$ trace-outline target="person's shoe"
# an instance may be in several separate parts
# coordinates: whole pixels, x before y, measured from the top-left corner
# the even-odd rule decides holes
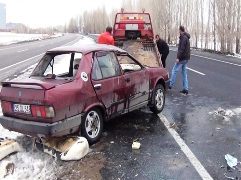
[[[180,93],[186,95],[188,95],[188,90],[181,90]]]
[[[172,87],[170,86],[169,85],[168,90],[172,90]]]

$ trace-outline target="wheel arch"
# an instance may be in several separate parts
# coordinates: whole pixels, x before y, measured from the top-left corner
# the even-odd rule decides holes
[[[166,89],[166,85],[163,77],[161,77],[157,79],[154,86],[155,87],[159,84],[160,84],[164,87],[164,91]]]
[[[106,118],[106,113],[105,109],[106,109],[104,105],[101,103],[95,103],[93,104],[92,104],[86,107],[83,112],[86,113],[90,110],[94,108],[98,108],[96,109],[100,110],[100,111],[102,115],[104,121]]]

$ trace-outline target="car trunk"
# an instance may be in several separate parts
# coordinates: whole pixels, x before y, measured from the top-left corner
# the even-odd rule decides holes
[[[45,93],[46,91],[55,87],[59,85],[64,84],[70,81],[71,80],[55,79],[33,78],[29,78],[25,79],[20,81],[22,82],[14,81],[2,82],[1,99],[2,103],[3,115],[8,116],[20,118],[26,120],[39,121],[46,122],[50,122],[51,118],[44,120],[42,119],[44,118],[34,117],[32,111],[32,106],[44,106],[49,105],[51,106],[45,98]],[[5,111],[4,107],[3,102],[8,102],[11,109],[11,111]]]

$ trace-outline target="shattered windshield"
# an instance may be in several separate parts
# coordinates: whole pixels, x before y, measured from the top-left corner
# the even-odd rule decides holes
[[[32,76],[41,76],[45,77],[51,74],[56,76],[59,77],[71,77],[75,75],[77,71],[79,63],[81,59],[82,55],[81,53],[57,53],[59,54],[49,53],[51,54],[46,54],[42,59],[42,60],[37,66]]]

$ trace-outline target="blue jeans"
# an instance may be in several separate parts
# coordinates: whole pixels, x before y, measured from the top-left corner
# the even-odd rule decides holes
[[[182,69],[182,74],[183,84],[183,88],[184,90],[188,90],[188,85],[187,72],[187,68],[186,70],[188,60],[184,60],[182,61],[178,62],[180,63],[175,63],[175,64],[172,70],[172,75],[170,81],[170,87],[172,87],[174,85],[176,78],[178,72],[181,67]]]

